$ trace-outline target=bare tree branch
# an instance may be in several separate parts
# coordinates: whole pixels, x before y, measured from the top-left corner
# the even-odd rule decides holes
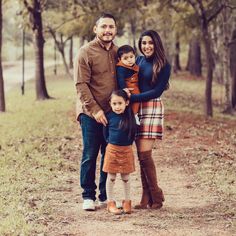
[[[226,6],[222,4],[208,19],[207,20],[208,23],[216,17],[225,7]]]
[[[231,9],[231,10],[235,10],[236,8],[236,7],[229,5],[225,5],[225,7]]]
[[[200,17],[198,6],[197,8],[197,6],[195,1],[193,0],[188,0],[189,3],[193,8]]]
[[[35,11],[33,9],[26,0],[23,1],[23,2],[25,6],[30,13],[33,13]]]
[[[63,22],[59,25],[54,27],[54,29],[52,30],[56,31],[57,30],[65,24],[79,18],[86,15],[87,14],[81,14],[83,15],[79,15],[69,19]],[[48,22],[47,25],[49,25]]]

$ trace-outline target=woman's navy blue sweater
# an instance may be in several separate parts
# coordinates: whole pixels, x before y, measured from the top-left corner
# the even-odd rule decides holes
[[[136,62],[140,69],[139,72],[139,88],[141,93],[139,94],[132,94],[130,98],[131,102],[137,102],[148,101],[148,100],[160,97],[165,89],[169,80],[171,71],[171,67],[168,61],[160,71],[158,75],[156,83],[153,85],[151,84],[153,72],[153,61],[151,58],[147,58],[143,56],[139,56],[138,58],[137,56]]]

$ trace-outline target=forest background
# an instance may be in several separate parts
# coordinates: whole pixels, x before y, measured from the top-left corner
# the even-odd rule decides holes
[[[123,218],[118,220],[128,222],[131,233],[138,235],[135,228],[145,229],[153,217],[167,218],[166,224],[159,223],[144,233],[152,235],[153,231],[161,229],[164,235],[187,235],[192,226],[190,214],[194,209],[183,210],[183,202],[188,200],[186,189],[199,191],[204,188],[210,197],[211,207],[208,216],[204,208],[195,215],[191,215],[194,219],[202,216],[203,222],[195,222],[198,226],[191,235],[231,235],[235,230],[235,174],[233,170],[235,166],[236,88],[236,4],[234,0],[165,0],[161,1],[147,0],[92,1],[74,0],[0,0],[0,158],[1,170],[0,235],[88,235],[94,235],[101,230],[100,225],[107,219],[94,215],[95,223],[90,233],[86,227],[81,229],[75,222],[85,223],[87,219],[82,213],[84,221],[72,210],[69,219],[66,208],[71,209],[81,203],[78,186],[79,154],[81,150],[81,135],[78,131],[74,116],[75,91],[73,81],[73,59],[79,47],[94,38],[92,30],[96,18],[103,12],[111,12],[117,20],[118,32],[115,42],[118,46],[130,43],[138,52],[137,41],[140,33],[147,29],[153,29],[159,32],[164,43],[168,59],[172,65],[171,87],[164,97],[166,101],[166,126],[167,138],[162,147],[164,160],[158,157],[157,161],[168,173],[168,169],[182,168],[193,180],[197,176],[198,183],[178,181],[183,191],[177,190],[183,199],[179,204],[182,209],[171,217],[173,200],[167,198],[167,211],[159,213],[141,213],[140,218],[146,222],[144,225]],[[177,230],[174,223],[176,219],[178,224],[186,223],[186,228],[181,233]],[[74,204],[68,206],[69,202],[64,196],[69,193]],[[169,185],[168,175],[161,174],[164,181]],[[169,144],[171,160],[164,150],[169,150]],[[113,235],[119,234],[114,226]],[[138,187],[138,174],[134,178]],[[205,225],[211,221],[212,229]],[[195,203],[203,201],[201,196]],[[13,81],[15,86],[7,87]],[[58,221],[65,216],[65,222]],[[58,216],[58,206],[62,209]],[[26,71],[29,66],[32,72]],[[61,181],[67,185],[61,186]],[[57,205],[62,200],[62,205]],[[135,219],[139,218],[137,213]]]

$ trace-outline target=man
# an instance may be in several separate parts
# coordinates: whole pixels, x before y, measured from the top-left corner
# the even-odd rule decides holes
[[[104,114],[110,110],[109,99],[112,91],[117,88],[115,74],[116,57],[117,47],[113,44],[113,40],[117,32],[116,22],[113,16],[109,14],[104,14],[99,17],[93,29],[96,35],[95,39],[79,49],[79,51],[75,61],[74,74],[78,98],[77,105],[77,119],[80,123],[82,131],[83,145],[83,150],[80,171],[80,183],[83,190],[82,194],[83,200],[83,209],[92,211],[95,210],[96,190],[97,187],[95,183],[96,161],[100,149],[101,152],[101,161],[100,170],[99,189],[100,193],[98,197],[100,206],[104,205],[107,199],[106,192],[106,173],[102,171],[106,144],[103,135],[103,128],[107,123],[106,115]]]

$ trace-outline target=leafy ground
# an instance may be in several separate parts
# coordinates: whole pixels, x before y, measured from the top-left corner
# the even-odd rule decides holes
[[[164,191],[166,200],[163,208],[159,210],[134,210],[131,215],[114,216],[107,213],[105,209],[100,209],[95,212],[85,212],[81,210],[82,202],[79,184],[79,166],[82,146],[80,130],[75,121],[74,107],[75,93],[72,81],[63,76],[49,76],[48,87],[49,94],[55,98],[47,101],[39,102],[35,101],[34,83],[27,83],[25,96],[21,96],[19,91],[14,90],[8,93],[6,97],[8,113],[0,115],[0,235],[7,236],[17,235],[60,236],[97,235],[185,235],[236,235],[236,202],[235,173],[236,161],[236,117],[224,116],[219,112],[222,108],[223,89],[214,83],[214,96],[215,118],[205,119],[202,113],[203,107],[204,81],[197,81],[182,73],[176,78],[172,78],[171,88],[165,95],[166,118],[165,127],[165,137],[163,141],[157,143],[154,152],[154,156],[158,172],[159,182]],[[132,200],[135,204],[139,201],[141,190],[138,165],[136,161],[136,172],[132,174]],[[122,192],[121,181],[117,179],[116,192],[118,201],[122,199]]]

